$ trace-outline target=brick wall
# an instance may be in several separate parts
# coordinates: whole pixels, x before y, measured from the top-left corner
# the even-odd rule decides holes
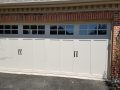
[[[116,38],[120,30],[120,12],[114,12],[113,17],[114,17],[113,22],[113,47],[112,51],[113,49],[112,56],[112,78],[120,78],[120,69],[119,71],[120,64],[119,66],[120,60],[116,60],[116,51],[118,54],[117,50],[116,45],[117,47],[116,42]]]
[[[57,23],[55,22],[71,22],[85,20],[102,20],[111,19],[112,17],[112,12],[108,11],[104,12],[106,11],[102,11],[98,12],[75,12],[59,13],[50,13],[46,14],[48,13],[40,14],[0,14],[0,22],[27,22],[25,23],[29,22],[27,23],[33,22],[31,23],[36,22],[40,22],[44,23],[44,22],[46,23],[53,22]]]

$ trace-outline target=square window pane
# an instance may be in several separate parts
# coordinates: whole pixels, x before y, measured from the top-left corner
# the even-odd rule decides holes
[[[12,25],[12,29],[18,29],[18,25]]]
[[[50,26],[50,34],[53,35],[57,35],[57,25],[54,25]]]
[[[99,24],[98,27],[98,29],[107,29],[107,24]]]
[[[50,33],[52,35],[57,35],[57,30],[51,30]]]
[[[81,26],[80,24],[80,29],[88,29],[88,25],[86,24],[82,24]]]
[[[23,25],[23,29],[29,29],[29,25]]]
[[[72,29],[73,30],[74,29],[74,25],[66,25],[66,29]]]
[[[67,30],[66,31],[66,35],[73,35],[73,30],[71,29]]]
[[[98,35],[107,35],[107,30],[98,30]]]
[[[58,35],[65,35],[65,31],[63,30],[59,30],[58,33]]]
[[[45,25],[40,25],[39,24],[38,29],[45,29]]]
[[[88,30],[88,35],[97,35],[97,30]]]
[[[23,30],[23,34],[30,34],[30,31],[28,30]]]
[[[66,35],[73,35],[74,33],[74,26],[72,25],[66,25]]]
[[[10,34],[11,33],[10,30],[5,30],[5,34]]]
[[[50,29],[57,29],[57,25],[52,25],[51,27],[50,25]]]
[[[18,30],[12,30],[12,34],[18,34]]]
[[[96,30],[97,28],[97,24],[89,24],[88,26],[90,30]]]
[[[38,34],[45,34],[45,31],[43,30],[38,30]]]
[[[3,34],[4,33],[3,30],[0,30],[0,34]]]
[[[3,25],[0,25],[0,29],[3,29]]]
[[[65,30],[65,26],[63,25],[59,25],[58,28],[58,30]]]
[[[37,29],[37,25],[31,25],[31,29]]]
[[[37,34],[37,30],[32,30],[32,34]]]
[[[9,25],[5,25],[5,29],[11,29],[11,26]]]
[[[65,26],[63,25],[59,25],[58,28],[58,34],[61,35],[65,35]]]
[[[80,35],[87,35],[87,30],[80,30]]]

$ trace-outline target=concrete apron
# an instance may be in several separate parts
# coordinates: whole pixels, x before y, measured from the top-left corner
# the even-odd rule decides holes
[[[0,73],[0,90],[110,90],[106,83],[107,82],[102,81],[92,80],[85,80],[79,79],[67,78],[46,76],[42,76],[28,75],[22,75],[12,74]]]

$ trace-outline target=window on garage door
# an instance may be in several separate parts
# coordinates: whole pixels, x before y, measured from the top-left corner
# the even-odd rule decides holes
[[[45,25],[23,25],[23,34],[24,34],[28,35],[26,34],[30,35],[28,34],[37,35],[41,35],[45,34]]]
[[[50,25],[50,35],[73,35],[74,33],[74,25]]]
[[[82,35],[107,35],[108,25],[106,24],[81,24],[79,28],[79,34]]]
[[[18,34],[18,25],[0,25],[0,34]]]

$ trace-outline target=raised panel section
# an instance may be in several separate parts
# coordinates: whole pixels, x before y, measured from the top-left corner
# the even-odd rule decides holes
[[[35,65],[35,69],[44,70],[46,69],[46,50],[45,39],[35,39],[34,42],[34,50],[33,48],[34,54],[34,59]]]
[[[74,44],[73,40],[63,40],[61,43],[61,71],[66,72],[73,72],[73,64],[74,52],[73,54],[74,50]]]
[[[74,48],[75,46],[75,51],[78,51],[78,57],[75,57],[74,60],[74,72],[77,73],[81,73],[90,74],[90,58],[91,52],[90,54],[91,48],[91,41],[89,40],[76,40],[75,44]]]
[[[0,39],[0,67],[9,68],[17,68],[18,64],[19,64],[18,51],[18,39]]]
[[[45,61],[47,61],[47,65],[46,66],[48,70],[55,71],[59,71],[60,69],[60,40],[52,39],[54,40],[50,39],[52,40],[47,40],[46,43],[46,56],[47,60]]]
[[[106,71],[107,63],[106,65],[108,58],[108,40],[93,40],[91,44],[91,73],[93,74],[102,75],[103,77],[106,75]]]
[[[33,49],[33,39],[21,39],[19,42],[19,48],[22,49],[22,54],[20,57],[19,55],[20,63],[19,67],[25,69],[34,69],[35,63],[34,59],[34,55],[33,52],[34,54]]]

